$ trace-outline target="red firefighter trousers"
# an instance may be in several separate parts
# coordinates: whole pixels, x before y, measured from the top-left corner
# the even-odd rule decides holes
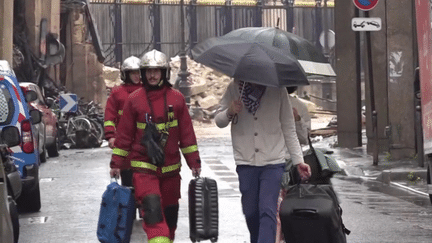
[[[135,198],[137,202],[142,203],[145,197],[151,195],[159,195],[162,212],[163,220],[159,222],[150,224],[143,220],[143,228],[149,239],[163,236],[168,237],[172,240],[174,240],[175,232],[177,226],[178,208],[180,196],[181,195],[180,188],[181,179],[180,174],[176,174],[170,177],[158,177],[157,175],[135,172],[133,176],[133,182],[135,190]],[[141,214],[145,219],[145,211],[141,208]]]

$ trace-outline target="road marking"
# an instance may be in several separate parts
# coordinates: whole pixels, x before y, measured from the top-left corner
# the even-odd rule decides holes
[[[21,218],[19,219],[20,223],[20,226],[31,224],[42,224],[47,222],[48,218],[49,217],[33,217],[29,218]]]
[[[395,182],[390,182],[391,185],[394,185],[410,191],[424,196],[429,197],[429,194],[419,191],[409,187],[403,185]]]
[[[41,177],[40,182],[51,182],[55,179],[53,178],[42,178]]]

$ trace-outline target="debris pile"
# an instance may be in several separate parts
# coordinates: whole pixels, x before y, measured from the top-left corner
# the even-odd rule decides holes
[[[187,57],[187,67],[190,74],[188,78],[188,84],[191,88],[191,95],[190,99],[191,109],[190,108],[192,119],[200,121],[207,122],[214,117],[215,113],[218,108],[219,102],[221,98],[232,78],[196,62]],[[112,67],[104,66],[104,71],[103,75],[108,92],[114,87],[122,84],[120,77],[120,70]],[[180,57],[178,56],[172,58],[170,63],[171,71],[171,82],[175,88],[178,88],[178,73],[180,70]]]
[[[119,69],[107,66],[104,66],[103,69],[103,77],[105,81],[105,84],[108,90],[110,90],[114,87],[122,84],[122,82],[120,78],[120,71]]]
[[[210,123],[214,117],[219,106],[219,102],[228,85],[233,79],[215,70],[194,61],[187,57],[187,69],[189,73],[188,80],[188,84],[191,88],[190,107],[190,113],[193,120],[201,122]],[[104,77],[106,86],[109,92],[114,86],[120,85],[122,82],[120,78],[120,70],[116,68],[104,66]],[[171,70],[171,77],[170,81],[175,88],[179,89],[179,74],[181,61],[179,56],[175,57],[171,58],[170,64]],[[308,100],[300,99],[307,106],[308,110],[314,119],[320,108],[314,103]]]
[[[187,57],[187,66],[189,74],[188,81],[191,88],[191,97],[190,101],[191,107],[191,115],[193,119],[205,122],[209,122],[214,117],[215,113],[219,107],[219,102],[232,78],[229,77],[215,70],[194,61]],[[171,79],[175,88],[178,88],[178,74],[180,70],[180,59],[178,55],[177,57],[172,58],[170,63],[172,76]]]

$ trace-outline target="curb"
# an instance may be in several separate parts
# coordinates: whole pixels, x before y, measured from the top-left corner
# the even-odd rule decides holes
[[[394,170],[385,170],[375,179],[377,180],[387,184],[389,184],[393,181],[403,181],[410,180],[410,177],[426,180],[427,172],[426,170],[411,170],[407,171],[407,170],[402,171]]]
[[[420,190],[414,186],[410,186],[404,185],[404,182],[410,182],[409,177],[418,178],[415,180],[421,180],[426,181],[427,173],[426,169],[422,170],[423,169],[405,169],[385,170],[381,172],[377,175],[365,175],[365,171],[359,168],[355,167],[353,168],[356,170],[352,171],[354,169],[345,167],[340,174],[343,176],[352,177],[357,177],[363,180],[374,180],[382,183],[388,185],[396,187],[402,190],[409,191],[423,197],[429,197],[429,194],[427,192]]]

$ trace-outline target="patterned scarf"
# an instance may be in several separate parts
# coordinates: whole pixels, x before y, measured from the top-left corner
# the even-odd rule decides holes
[[[260,100],[264,93],[266,89],[266,87],[261,85],[251,85],[253,84],[247,82],[239,81],[239,89],[241,96],[242,101],[249,113],[255,114],[260,105]]]

